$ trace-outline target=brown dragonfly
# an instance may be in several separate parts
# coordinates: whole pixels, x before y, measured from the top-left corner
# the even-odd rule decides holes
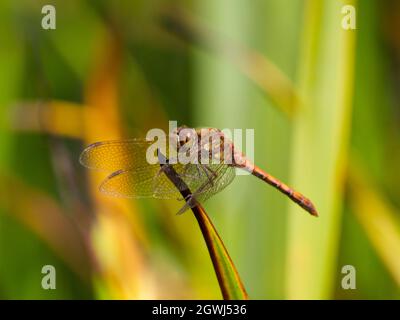
[[[181,192],[183,188],[189,188],[191,192],[179,214],[196,205],[198,201],[203,202],[222,190],[231,183],[236,175],[236,168],[244,170],[273,186],[312,215],[318,216],[317,211],[311,201],[303,195],[253,164],[241,151],[235,149],[233,142],[219,129],[212,128],[192,129],[185,127],[178,127],[166,139],[159,138],[156,146],[154,141],[149,141],[145,139],[134,139],[97,142],[88,146],[82,153],[79,162],[87,168],[105,171],[112,173],[100,184],[100,189],[103,193],[116,196],[136,198],[151,197],[162,199],[182,199]],[[182,186],[172,182],[165,173],[165,168],[172,167],[182,182]]]

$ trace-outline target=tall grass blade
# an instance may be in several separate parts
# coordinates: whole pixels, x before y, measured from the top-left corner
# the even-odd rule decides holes
[[[290,208],[286,275],[286,294],[288,299],[329,299],[333,292],[333,284],[339,237],[340,212],[343,195],[343,181],[353,91],[353,83],[355,36],[355,30],[345,30],[341,28],[341,2],[334,0],[321,1],[312,0],[305,3],[303,51],[299,61],[300,71],[300,94],[305,104],[294,121],[293,144],[293,153],[291,158],[292,178],[291,185],[309,196],[314,202],[320,213],[320,219],[308,219],[298,213],[298,209],[293,204]],[[347,3],[354,4],[354,0]]]

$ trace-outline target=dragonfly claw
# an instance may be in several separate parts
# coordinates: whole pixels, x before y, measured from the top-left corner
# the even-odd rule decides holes
[[[190,208],[195,206],[197,203],[196,198],[191,194],[189,195],[188,195],[184,198],[186,202],[182,208],[178,211],[176,215],[180,215],[182,214]]]

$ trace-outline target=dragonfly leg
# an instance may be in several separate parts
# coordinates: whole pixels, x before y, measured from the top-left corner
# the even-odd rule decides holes
[[[200,170],[198,165],[196,165],[196,169],[198,174],[198,178],[202,177],[201,176]]]
[[[213,184],[213,180],[217,178],[217,176],[216,172],[211,169],[208,165],[202,165],[202,167],[208,178],[212,186]],[[212,178],[210,177],[208,173],[209,173],[212,175]],[[208,169],[208,172],[207,171]]]
[[[183,170],[181,174],[181,176],[187,177],[189,178],[193,178],[193,176],[188,173],[189,167],[190,166],[186,165]],[[197,165],[196,168],[197,170]],[[197,178],[199,177],[194,177]]]
[[[190,200],[190,199],[192,196],[192,194],[190,194],[188,195],[181,199],[181,200],[185,200],[186,201]]]
[[[181,215],[182,214],[187,210],[197,205],[197,201],[195,197],[191,194],[185,197],[186,202],[182,207],[177,213],[177,215]]]
[[[177,215],[179,215],[185,212],[186,210],[195,206],[198,204],[197,196],[201,194],[204,190],[205,191],[210,184],[208,181],[202,184],[196,191],[191,194],[190,194],[183,198],[186,202],[184,206],[178,211]]]
[[[156,177],[155,175],[155,178],[157,178],[163,173],[164,173],[167,167],[165,166],[164,166],[162,167],[158,170]]]
[[[215,179],[217,176],[216,172],[211,169],[208,165],[204,165],[205,169],[209,171],[214,177]]]
[[[182,207],[176,214],[176,215],[180,215],[184,213],[184,212],[190,208],[190,205],[187,203],[185,203]]]
[[[161,167],[156,176],[157,177],[163,173],[164,173],[167,168],[167,166],[161,166]],[[169,159],[168,162],[169,163],[177,163],[177,158],[175,157],[173,157]]]
[[[181,198],[177,198],[178,202],[179,201],[185,200],[187,202],[192,196],[192,194],[190,194],[186,196]]]
[[[213,180],[206,168],[208,166],[204,165],[200,164],[202,165],[200,165],[203,171],[206,175],[210,184],[213,186],[214,185]]]

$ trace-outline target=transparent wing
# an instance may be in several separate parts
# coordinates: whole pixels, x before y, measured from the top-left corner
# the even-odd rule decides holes
[[[118,170],[105,179],[99,188],[102,192],[110,195],[135,198],[146,197],[152,197],[162,199],[182,199],[181,192],[183,186],[177,186],[173,184],[161,169],[159,164],[146,166],[145,170]],[[195,194],[197,199],[204,201],[216,193],[220,191],[233,180],[234,176],[225,173],[235,172],[225,165],[220,165],[214,176],[207,174],[197,164],[189,164],[185,165],[179,164],[172,165],[186,186]]]
[[[212,184],[206,186],[205,190],[199,190],[202,192],[194,192],[193,194],[196,199],[203,202],[207,200],[214,195],[220,192],[228,186],[232,182],[236,175],[236,169],[228,165],[222,164],[216,167],[216,175],[215,179]]]
[[[158,173],[159,166],[155,165],[151,165],[146,168],[146,170],[119,170],[115,172],[110,175],[104,180],[100,186],[100,189],[103,193],[114,196],[126,197],[135,198],[148,197],[152,197],[154,192],[153,189],[153,182],[154,176]]]
[[[130,140],[122,140],[98,142],[90,145],[81,153],[80,160],[81,164],[88,168],[111,172],[119,170],[131,170],[137,168],[142,168],[148,166],[149,164],[146,158],[146,153],[148,149],[154,142],[148,141],[144,139],[132,139]]]
[[[170,194],[172,188],[179,191],[187,186],[191,190],[197,190],[199,186],[207,182],[208,178],[206,174],[200,169],[199,165],[195,164],[181,164],[179,163],[171,165],[175,171],[177,173],[184,183],[183,185],[179,186],[175,186],[168,178],[163,172],[155,177],[154,182],[154,196],[157,198],[164,198],[164,194]]]
[[[154,142],[150,142],[143,139],[108,141],[95,143],[87,147],[81,154],[80,161],[83,165],[89,168],[112,172],[103,182],[100,187],[101,191],[110,195],[136,198],[143,197],[151,197],[167,199],[176,198],[182,198],[180,192],[180,186],[175,186],[161,170],[160,163],[150,164],[146,156],[148,149]],[[234,169],[227,165],[221,164],[211,164],[207,165],[191,164],[179,164],[171,164],[181,178],[198,200],[205,201],[214,194],[219,192],[229,184],[234,178]],[[168,143],[164,143],[167,149],[163,151],[168,155]],[[157,159],[156,152],[158,148],[153,148],[155,158]]]
[[[199,187],[196,191],[192,192],[192,196],[191,199],[187,199],[187,201],[183,207],[179,210],[178,214],[182,214],[190,208],[196,206],[198,202],[204,202],[214,195],[218,193],[228,186],[232,182],[236,175],[235,168],[225,164],[221,164],[214,168],[216,174],[214,179],[212,183],[207,183]]]

